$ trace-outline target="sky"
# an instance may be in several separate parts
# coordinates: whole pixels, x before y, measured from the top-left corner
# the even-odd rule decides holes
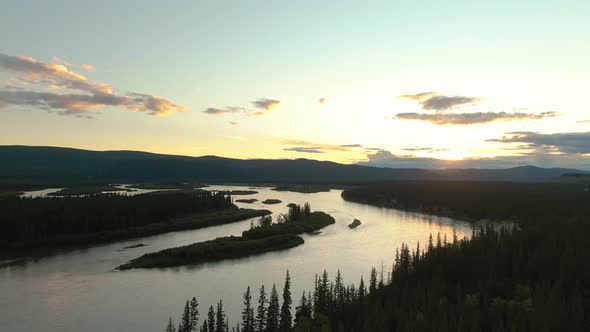
[[[0,21],[0,145],[37,145],[70,147],[95,150],[135,150],[196,156],[211,155],[239,158],[304,158],[387,167],[415,167],[436,168],[459,167],[494,168],[528,165],[590,169],[590,110],[587,99],[590,82],[590,2],[586,1],[336,1],[56,1],[3,0]]]

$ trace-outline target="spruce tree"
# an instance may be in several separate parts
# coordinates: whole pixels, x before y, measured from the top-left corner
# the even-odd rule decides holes
[[[279,324],[279,302],[277,290],[275,285],[273,283],[273,287],[271,292],[270,297],[267,315],[266,332],[278,332]]]
[[[292,324],[291,303],[292,305],[291,293],[290,288],[291,290],[291,284],[289,272],[287,269],[283,291],[283,302],[281,307],[280,314],[279,330],[282,332],[287,332],[291,330]]]
[[[170,316],[168,324],[166,328],[165,332],[176,332],[176,330],[171,318]]]
[[[188,299],[185,304],[184,310],[181,319],[178,330],[178,332],[191,332],[190,330],[191,326],[191,322],[190,307]]]
[[[250,287],[248,286],[246,291],[243,296],[244,302],[244,308],[242,312],[242,332],[254,332],[254,317],[253,310],[251,304],[251,298]]]
[[[208,311],[208,318],[207,316],[208,324],[208,331],[211,332],[215,332],[215,312],[213,306],[210,306],[209,310]]]
[[[189,326],[189,331],[187,332],[196,332],[198,329],[198,317],[199,313],[198,308],[198,302],[197,300],[194,296],[189,303],[190,308],[189,309],[190,313]]]
[[[359,300],[361,300],[362,301],[364,296],[366,296],[366,287],[362,275],[360,281],[359,285],[358,294]]]
[[[376,267],[372,267],[370,275],[370,281],[369,290],[369,294],[374,294],[377,288],[377,272],[375,268]]]
[[[255,321],[255,326],[258,331],[263,331],[265,330],[267,314],[266,311],[266,303],[267,305],[266,292],[263,284],[261,286],[259,294],[257,311]]]
[[[225,319],[225,313],[224,313],[222,300],[220,298],[220,300],[217,305],[216,318],[216,327],[215,332],[223,332],[226,330]]]

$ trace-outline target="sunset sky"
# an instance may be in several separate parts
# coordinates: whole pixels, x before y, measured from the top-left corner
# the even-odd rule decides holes
[[[590,109],[587,96],[590,82],[590,1],[149,1],[53,1],[3,0],[0,13],[0,144],[61,146],[98,150],[135,150],[196,156],[213,155],[241,158],[304,158],[397,167],[505,167],[525,165],[572,167],[590,170]]]

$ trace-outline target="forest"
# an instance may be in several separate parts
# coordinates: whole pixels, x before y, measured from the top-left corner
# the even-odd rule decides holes
[[[309,203],[302,206],[296,205],[290,208],[287,214],[280,215],[274,224],[271,216],[262,216],[256,223],[252,222],[250,229],[243,232],[241,236],[229,236],[179,247],[166,249],[156,252],[146,254],[118,267],[119,270],[125,270],[139,268],[168,267],[182,265],[193,265],[201,263],[219,261],[225,259],[232,259],[250,256],[263,253],[291,248],[303,244],[304,240],[298,234],[313,232],[335,223],[334,217],[322,212],[312,212]]]
[[[260,289],[258,307],[254,308],[250,286],[242,296],[243,310],[241,321],[230,324],[226,318],[220,324],[216,317],[225,317],[210,314],[199,324],[190,325],[193,312],[189,301],[180,317],[179,332],[200,331],[430,331],[586,331],[590,329],[590,264],[584,255],[590,250],[589,231],[590,194],[577,185],[505,183],[432,183],[424,182],[413,185],[401,183],[375,184],[343,192],[343,198],[382,206],[391,204],[411,210],[464,217],[469,220],[515,220],[512,227],[496,227],[492,224],[475,228],[471,239],[448,238],[432,234],[428,242],[387,249],[396,251],[395,259],[388,268],[379,270],[373,268],[368,279],[346,285],[338,271],[332,281],[326,271],[316,277],[315,288],[302,294],[292,318],[283,307],[291,307],[290,278],[285,281],[283,304],[280,306],[275,285],[268,301],[264,287]],[[170,318],[165,331],[176,331],[177,327]]]
[[[7,250],[25,249],[30,247],[57,246],[109,241],[156,234],[171,231],[197,228],[238,221],[258,216],[269,214],[269,210],[238,209],[233,203],[231,197],[202,191],[165,191],[132,196],[116,194],[100,194],[77,197],[68,196],[64,197],[30,198],[8,197],[0,199],[0,209],[2,213],[0,240],[0,248]]]

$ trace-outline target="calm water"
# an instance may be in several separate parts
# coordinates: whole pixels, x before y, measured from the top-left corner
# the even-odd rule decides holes
[[[312,289],[314,274],[326,269],[332,278],[339,267],[346,283],[358,281],[361,275],[367,276],[371,266],[390,268],[396,249],[403,241],[413,246],[419,241],[424,244],[430,234],[442,233],[450,237],[454,227],[460,238],[472,234],[470,225],[464,222],[347,202],[340,198],[341,190],[322,193],[308,194],[272,191],[268,188],[257,188],[258,194],[235,198],[280,199],[283,203],[275,205],[236,203],[241,207],[264,208],[272,210],[274,214],[287,212],[286,204],[310,202],[312,209],[327,212],[336,219],[336,224],[324,228],[320,235],[303,235],[306,244],[288,250],[242,259],[189,267],[125,271],[113,271],[115,267],[144,253],[233,234],[238,235],[250,226],[250,220],[192,231],[175,232],[62,253],[19,266],[0,268],[0,332],[57,331],[163,331],[169,315],[176,322],[186,299],[194,295],[199,299],[202,318],[208,307],[222,298],[232,326],[239,320],[242,303],[241,295],[249,284],[253,287],[255,301],[258,289],[263,282],[268,290],[276,282],[280,295],[286,269],[290,271],[293,283],[293,301],[297,303],[302,291]],[[361,219],[362,225],[353,231],[346,227],[355,218]],[[141,242],[149,246],[134,249],[120,250],[126,246]],[[218,190],[246,188],[229,186],[213,186],[206,189]]]

